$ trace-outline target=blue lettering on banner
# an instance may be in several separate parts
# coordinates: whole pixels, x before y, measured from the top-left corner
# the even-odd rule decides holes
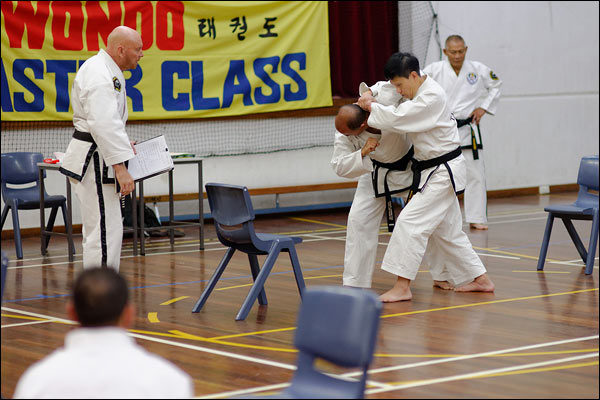
[[[3,60],[1,60],[1,86],[0,90],[1,96],[1,108],[2,112],[12,112],[13,108],[9,88],[8,81],[5,70]]]
[[[14,107],[15,111],[28,112],[44,111],[44,93],[30,78],[25,75],[25,70],[30,69],[33,71],[34,77],[36,79],[43,79],[44,71],[44,66],[42,61],[37,59],[16,59],[13,64],[13,75],[14,79],[33,94],[34,98],[32,102],[26,102],[24,92],[14,92]]]
[[[218,97],[211,97],[207,98],[203,97],[203,86],[204,82],[203,69],[203,61],[191,61],[192,79],[192,99],[193,109],[196,110],[219,109],[220,105],[220,101]]]
[[[131,72],[131,76],[126,79],[126,95],[131,99],[132,103],[132,109],[134,112],[138,112],[144,111],[143,104],[143,98],[142,93],[134,86],[139,83],[143,76],[143,72],[139,64],[138,64],[135,69],[129,71]]]
[[[223,97],[222,108],[226,108],[230,106],[233,100],[234,94],[243,94],[243,105],[248,106],[254,105],[251,98],[251,86],[244,72],[244,60],[230,60],[230,67],[223,86]],[[237,77],[238,84],[234,84]]]
[[[46,63],[47,72],[55,74],[56,104],[56,112],[68,112],[70,103],[68,82],[69,82],[68,74],[76,72],[77,65],[75,60],[47,60]]]
[[[277,56],[273,56],[275,57],[259,58],[255,60],[253,65],[255,74],[271,89],[271,95],[264,95],[262,87],[255,88],[254,93],[254,98],[257,104],[267,104],[280,102],[279,101],[281,97],[281,93],[279,85],[270,78],[269,74],[264,69],[266,65],[272,65],[272,73],[276,73],[280,58]]]
[[[307,93],[306,82],[296,71],[291,68],[291,62],[296,61],[299,65],[299,70],[304,70],[306,67],[306,53],[295,53],[287,54],[283,57],[281,71],[294,80],[298,86],[298,91],[294,92],[291,91],[291,84],[284,84],[284,99],[287,101],[297,101],[307,99]]]
[[[162,96],[162,102],[163,108],[167,111],[185,111],[190,109],[189,93],[178,93],[178,97],[174,97],[173,88],[173,77],[176,73],[179,79],[189,79],[189,64],[185,61],[164,61],[161,66]]]

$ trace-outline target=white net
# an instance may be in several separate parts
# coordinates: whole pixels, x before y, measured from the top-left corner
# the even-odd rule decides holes
[[[399,52],[409,52],[416,56],[421,65],[426,61],[430,39],[435,28],[435,39],[439,46],[439,35],[437,31],[437,16],[430,1],[398,1],[398,8]]]
[[[199,157],[205,157],[265,153],[286,150],[293,150],[332,145],[334,136],[333,116],[320,116],[322,117],[274,118],[200,121],[196,120],[150,121],[128,121],[126,130],[130,139],[140,141],[163,134],[172,152],[192,153]],[[65,152],[74,130],[73,126],[67,122],[2,122],[1,147],[2,152],[28,151],[39,152],[50,158],[55,151]]]

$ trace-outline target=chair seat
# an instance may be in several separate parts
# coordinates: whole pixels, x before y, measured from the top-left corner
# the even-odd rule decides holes
[[[557,214],[576,214],[578,215],[583,214],[592,216],[594,208],[592,207],[582,207],[578,206],[574,203],[570,204],[562,204],[549,206],[544,208],[545,211]]]
[[[290,238],[294,245],[300,243],[304,240],[303,239],[299,237],[286,236],[274,234],[256,233],[256,236],[261,240],[267,242],[271,242],[276,240],[280,240],[280,242],[284,242],[290,240]]]

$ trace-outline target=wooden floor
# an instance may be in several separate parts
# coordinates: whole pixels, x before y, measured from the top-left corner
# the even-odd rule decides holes
[[[583,274],[582,262],[561,222],[556,221],[544,273],[535,271],[546,220],[546,204],[573,202],[577,193],[489,199],[489,231],[466,231],[496,285],[495,294],[459,293],[434,289],[425,264],[412,285],[413,301],[384,305],[375,357],[370,372],[366,398],[599,398],[598,336],[598,257],[592,275]],[[235,322],[235,316],[250,286],[251,276],[245,255],[237,253],[201,313],[191,314],[191,309],[225,251],[216,240],[213,225],[206,225],[206,251],[198,251],[198,229],[190,228],[177,242],[173,253],[166,238],[150,238],[146,256],[132,257],[131,241],[125,240],[120,270],[130,284],[132,301],[137,308],[137,319],[131,333],[142,346],[173,361],[193,377],[197,397],[212,398],[272,392],[282,388],[292,377],[296,356],[292,340],[299,300],[288,256],[280,257],[266,285],[269,306],[254,306],[245,322]],[[18,379],[27,367],[62,344],[65,333],[73,328],[66,319],[65,305],[74,276],[82,269],[79,238],[75,263],[67,262],[65,240],[52,238],[48,258],[39,255],[39,238],[24,239],[24,260],[10,262],[2,310],[1,390],[3,397],[11,397]],[[297,248],[307,285],[341,285],[347,210],[339,210],[257,218],[256,231],[297,235],[305,240]],[[380,294],[392,285],[394,277],[376,267],[372,289]],[[377,262],[381,262],[390,235],[382,224]],[[575,225],[587,247],[592,222],[583,221]],[[2,249],[14,259],[13,240],[2,240]],[[345,372],[326,365],[333,372]]]

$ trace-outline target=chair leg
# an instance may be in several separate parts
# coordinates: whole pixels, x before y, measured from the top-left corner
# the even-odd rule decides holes
[[[53,231],[54,224],[58,210],[59,206],[56,206],[52,207],[51,211],[46,228],[46,231],[51,232]],[[44,249],[43,254],[47,248],[52,235],[46,235],[45,245],[43,251]]]
[[[596,248],[599,236],[600,214],[598,208],[594,212],[590,240],[588,248],[588,252],[587,256],[585,274],[590,275],[593,271],[594,261],[596,252]]]
[[[219,265],[213,274],[208,284],[198,300],[194,306],[192,310],[193,314],[199,312],[208,298],[222,274],[230,260],[236,249],[230,247],[222,259]]]
[[[18,214],[18,206],[16,203],[11,209],[12,220],[13,224],[13,231],[15,247],[16,251],[17,259],[23,259],[22,243],[21,241],[20,226]]]
[[[67,234],[69,231],[69,223],[67,218],[67,214],[66,203],[62,203],[60,207],[61,207],[61,211],[63,216],[64,225]],[[67,237],[69,249],[70,254],[73,255],[75,254],[75,249],[74,244],[72,238]]]
[[[584,263],[587,261],[587,252],[574,226],[571,220],[566,218],[561,218],[574,244]]]
[[[8,213],[11,207],[8,205],[6,203],[2,212],[1,219],[1,223],[0,230],[3,229],[4,224],[6,220]]]
[[[235,319],[236,320],[244,320],[247,316],[255,301],[259,293],[263,290],[264,284],[281,250],[281,245],[277,239],[273,244],[265,261],[252,287],[242,305]]]
[[[301,299],[303,294],[305,288],[305,284],[299,261],[297,255],[294,244],[289,249],[289,254],[298,289]]]
[[[257,257],[255,254],[248,254],[249,262],[250,262],[251,270],[254,282],[255,282],[260,270]],[[260,305],[266,305],[268,304],[266,296],[266,293],[263,286],[263,289],[259,292],[258,300]]]
[[[546,257],[550,238],[553,225],[554,217],[552,213],[549,213],[547,220],[547,222],[540,252],[538,260],[537,270],[539,271],[543,270]]]

